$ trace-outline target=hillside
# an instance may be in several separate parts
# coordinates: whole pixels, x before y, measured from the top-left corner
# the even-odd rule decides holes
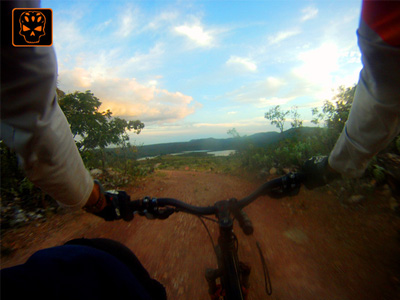
[[[286,138],[293,137],[293,135],[309,135],[313,134],[317,131],[323,130],[324,129],[313,127],[302,127],[304,128],[290,129],[285,131],[281,134],[277,132],[264,132],[238,138],[215,139],[215,138],[196,139],[185,142],[163,143],[162,144],[146,145],[138,147],[137,157],[140,158],[151,156],[165,155],[167,154],[178,153],[186,151],[192,151],[207,150],[212,151],[233,150],[237,150],[247,146],[247,145],[252,144],[257,147],[265,147]]]

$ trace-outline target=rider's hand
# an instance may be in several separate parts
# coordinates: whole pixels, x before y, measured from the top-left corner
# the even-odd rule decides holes
[[[313,157],[306,161],[303,166],[301,170],[304,173],[305,177],[304,185],[309,189],[312,189],[323,186],[332,181],[336,179],[341,177],[341,175],[330,167],[328,161],[328,156],[316,156],[318,157]]]
[[[84,207],[85,210],[98,216],[101,217],[107,221],[111,221],[120,219],[124,219],[125,221],[129,221],[133,219],[133,213],[127,205],[131,198],[123,191],[113,192],[105,192],[100,182],[95,179],[93,190],[86,205]]]

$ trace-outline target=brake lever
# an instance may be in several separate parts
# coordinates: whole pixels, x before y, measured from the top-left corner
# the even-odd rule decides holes
[[[282,178],[282,185],[267,192],[267,194],[271,197],[279,199],[284,197],[297,195],[299,192],[301,187],[301,183],[303,179],[303,175],[298,173],[289,173],[283,177]]]
[[[175,209],[168,207],[165,208],[152,210],[153,211],[145,210],[139,213],[139,215],[144,216],[148,219],[150,220],[159,219],[163,220],[168,218],[169,216],[175,212]]]
[[[159,219],[163,220],[166,219],[177,210],[173,209],[175,208],[167,207],[159,207],[156,198],[150,199],[149,197],[145,197],[143,200],[143,205],[147,208],[143,209],[145,210],[139,211],[139,215],[144,216],[148,219],[150,220]]]
[[[158,209],[156,214],[155,214],[157,219],[161,219],[162,220],[166,219],[172,214],[175,212],[175,209],[170,207],[164,207],[166,208]]]

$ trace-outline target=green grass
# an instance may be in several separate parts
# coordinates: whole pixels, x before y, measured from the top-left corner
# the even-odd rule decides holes
[[[142,167],[151,167],[156,169],[165,170],[186,170],[205,171],[219,173],[235,173],[238,169],[240,165],[240,161],[234,156],[225,156],[227,157],[209,155],[205,153],[189,153],[181,155],[166,155],[151,159],[139,162]]]

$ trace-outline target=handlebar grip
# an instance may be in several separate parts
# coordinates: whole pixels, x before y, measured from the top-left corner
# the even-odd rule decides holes
[[[234,214],[239,223],[239,224],[243,231],[246,235],[250,235],[252,234],[254,230],[253,225],[250,219],[246,213],[241,209]]]

